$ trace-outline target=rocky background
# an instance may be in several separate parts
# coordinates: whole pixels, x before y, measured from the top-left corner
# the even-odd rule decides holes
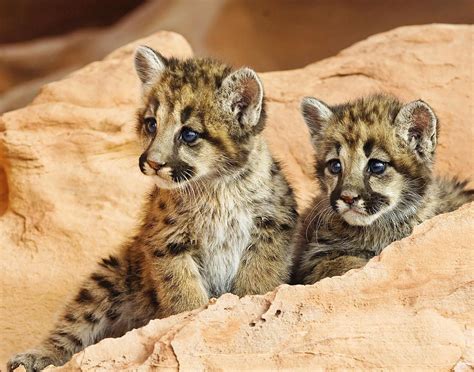
[[[101,59],[116,48],[160,30],[177,31],[189,41],[197,55],[214,56],[238,66],[248,64],[259,71],[272,71],[292,69],[332,56],[341,50],[369,36],[405,25],[437,23],[474,24],[473,0],[392,0],[388,1],[370,0],[197,0],[84,0],[72,2],[60,0],[16,0],[12,1],[0,1],[0,114],[29,104],[45,83],[57,80],[90,62]]]
[[[118,339],[105,340],[76,355],[64,370],[82,370],[162,367],[205,370],[226,369],[324,368],[466,370],[474,365],[474,253],[472,246],[474,205],[469,205],[456,212],[440,216],[423,224],[408,238],[393,244],[361,270],[352,271],[343,276],[324,280],[313,286],[283,286],[266,295],[241,298],[226,295],[202,309],[153,322]],[[91,271],[97,259],[111,251],[133,232],[143,196],[149,187],[148,180],[137,167],[138,150],[133,134],[134,114],[139,97],[139,86],[132,67],[133,48],[139,44],[148,44],[168,56],[192,56],[190,45],[181,35],[161,32],[116,50],[102,61],[93,63],[59,81],[46,85],[30,106],[0,116],[0,366],[13,353],[34,345],[47,332],[64,302],[73,295],[82,277]],[[473,26],[431,25],[400,28],[371,37],[344,50],[335,56],[296,70],[261,73],[268,99],[269,119],[265,133],[273,153],[283,162],[285,172],[296,190],[300,210],[317,189],[312,180],[312,151],[305,126],[298,112],[301,97],[312,94],[332,104],[381,90],[394,94],[406,101],[421,98],[432,105],[441,120],[441,133],[438,148],[437,173],[471,179],[474,173],[473,140]]]

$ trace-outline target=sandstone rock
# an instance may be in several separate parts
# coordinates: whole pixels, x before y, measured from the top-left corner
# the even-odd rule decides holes
[[[473,255],[471,242],[474,205],[456,212],[438,217],[420,226],[411,237],[392,245],[363,269],[310,286],[282,286],[273,293],[240,299],[228,294],[204,309],[156,321],[119,339],[105,340],[77,355],[63,369],[73,370],[164,367],[190,369],[336,368],[439,369],[462,368],[473,364]],[[2,299],[0,310],[1,341],[0,348],[2,363],[12,353],[34,345],[51,326],[55,314],[99,256],[111,251],[131,234],[148,181],[136,167],[138,150],[133,137],[133,116],[139,90],[131,65],[131,44],[111,54],[104,61],[91,64],[63,80],[46,86],[30,107],[3,115],[0,120],[0,214],[0,259]],[[265,132],[273,152],[284,164],[285,171],[295,188],[301,209],[315,189],[312,179],[312,153],[306,129],[298,112],[299,101],[303,95],[314,95],[332,104],[382,89],[408,100],[422,98],[435,108],[442,123],[437,170],[443,174],[473,177],[472,139],[472,26],[431,25],[402,28],[372,37],[328,59],[299,70],[262,74],[268,98],[269,124]],[[188,45],[176,34],[161,33],[142,41],[169,55],[185,56],[191,53]]]
[[[472,342],[474,315],[474,288],[472,284],[474,257],[471,243],[466,239],[459,239],[464,234],[473,234],[474,203],[455,213],[438,217],[418,227],[411,237],[393,244],[361,270],[350,272],[344,276],[324,280],[312,286],[281,286],[275,291],[264,296],[251,296],[240,299],[233,295],[225,295],[204,309],[162,320],[151,321],[146,327],[130,332],[120,339],[107,339],[77,354],[62,370],[92,371],[98,368],[109,370],[128,369],[179,368],[183,370],[298,370],[330,369],[449,370],[459,363],[473,367],[472,350],[467,343]]]
[[[258,71],[270,71],[293,69],[333,55],[339,51],[368,36],[407,24],[425,24],[436,22],[470,24],[474,22],[471,0],[441,1],[431,1],[428,12],[425,3],[408,0],[399,0],[392,2],[369,1],[362,7],[360,3],[341,0],[297,1],[292,2],[269,0],[250,1],[242,0],[192,0],[193,8],[199,10],[199,18],[190,8],[190,0],[162,0],[145,2],[110,27],[80,29],[71,33],[14,44],[0,45],[0,113],[23,107],[37,95],[40,87],[49,82],[55,81],[93,61],[100,59],[120,46],[160,30],[173,30],[186,37],[198,55],[210,55],[238,65],[251,65]],[[54,27],[68,19],[72,13],[77,21],[87,8],[90,13],[109,7],[109,1],[95,2],[92,8],[90,2],[63,3],[50,12],[38,13],[35,24],[30,22],[24,16],[20,27],[15,13],[29,13],[34,7],[35,1],[22,0],[25,6],[18,7],[16,3],[10,2],[12,10],[0,7],[0,33],[13,24],[22,31],[15,34],[15,39],[30,33],[32,27],[39,36],[42,26]],[[137,0],[114,1],[114,9],[106,14],[110,20],[126,4],[137,4]],[[36,6],[51,9],[51,3],[61,3],[57,0],[47,0]],[[98,15],[91,14],[85,22],[90,26]],[[71,29],[75,25],[68,23],[67,28]],[[68,7],[69,12],[65,13],[62,8]]]

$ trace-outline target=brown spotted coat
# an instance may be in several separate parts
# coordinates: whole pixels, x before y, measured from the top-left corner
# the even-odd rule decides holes
[[[336,106],[331,107],[318,100],[308,97],[303,100],[302,112],[311,134],[311,139],[316,152],[316,176],[321,189],[309,208],[301,216],[294,241],[295,259],[292,282],[310,284],[327,277],[341,275],[351,269],[360,267],[392,242],[410,234],[414,226],[438,214],[455,210],[463,204],[473,200],[473,190],[466,190],[466,182],[435,177],[432,172],[439,127],[435,113],[425,102],[417,101],[404,105],[392,96],[374,95]],[[384,170],[379,174],[376,167]]]
[[[168,60],[148,47],[139,47],[136,54],[136,66],[143,88],[143,106],[138,113],[137,131],[144,150],[139,162],[141,172],[153,178],[156,184],[149,196],[143,215],[143,220],[134,238],[114,254],[100,261],[93,273],[83,283],[76,296],[69,302],[54,328],[39,347],[13,357],[9,364],[9,370],[21,364],[29,371],[41,369],[49,364],[62,365],[75,353],[105,337],[119,336],[131,329],[145,325],[151,319],[164,317],[206,305],[210,298],[230,292],[240,296],[265,293],[288,281],[290,273],[290,241],[297,217],[293,194],[277,163],[271,156],[261,133],[265,120],[262,85],[256,74],[250,69],[233,70],[222,64],[208,59]],[[185,142],[185,130],[192,141]]]

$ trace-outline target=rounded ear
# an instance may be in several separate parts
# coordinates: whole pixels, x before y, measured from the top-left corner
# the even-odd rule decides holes
[[[312,97],[304,97],[301,103],[301,112],[306,123],[308,127],[313,141],[319,136],[322,130],[327,124],[334,114],[333,113],[329,106],[322,101]]]
[[[432,160],[433,155],[437,144],[438,130],[438,120],[432,108],[425,102],[421,100],[417,100],[404,105],[400,110],[395,119],[395,123],[399,134],[420,157]]]
[[[226,111],[231,112],[242,126],[248,127],[252,127],[258,124],[260,119],[262,109],[264,92],[263,91],[263,86],[256,72],[249,68],[242,68],[227,76],[223,81],[219,91],[220,103]]]
[[[167,59],[158,52],[149,47],[145,46],[140,46],[136,48],[134,61],[135,65],[135,69],[143,85],[149,85],[153,83],[159,76],[166,67],[168,63]]]

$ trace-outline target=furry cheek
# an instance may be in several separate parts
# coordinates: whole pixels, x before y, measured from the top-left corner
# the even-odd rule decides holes
[[[387,170],[387,171],[384,175],[377,177],[372,177],[369,183],[371,189],[376,193],[385,196],[388,200],[389,206],[394,206],[399,201],[404,185],[403,177],[394,170]]]
[[[336,189],[338,182],[338,177],[330,174],[326,171],[325,180],[326,186],[327,184],[328,195],[330,196],[335,189]]]
[[[213,173],[220,168],[219,164],[222,160],[222,154],[217,153],[213,147],[203,140],[193,147],[182,147],[179,151],[179,156],[182,161],[194,168],[194,177],[204,177]]]

